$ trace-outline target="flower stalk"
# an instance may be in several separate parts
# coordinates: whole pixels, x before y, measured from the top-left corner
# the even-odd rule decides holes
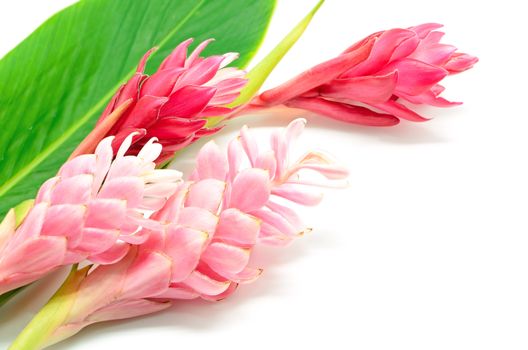
[[[269,75],[286,54],[299,39],[307,28],[316,13],[323,4],[325,0],[320,0],[316,5],[282,40],[271,52],[252,69],[248,73],[246,77],[249,81],[247,85],[242,90],[239,96],[229,107],[235,107],[243,105],[249,102],[253,97],[257,95],[258,91]]]
[[[53,337],[54,332],[66,319],[75,300],[78,288],[86,276],[91,265],[77,271],[77,264],[75,264],[64,283],[48,302],[32,320],[18,336],[9,348],[9,350],[35,350],[42,349],[61,340]]]

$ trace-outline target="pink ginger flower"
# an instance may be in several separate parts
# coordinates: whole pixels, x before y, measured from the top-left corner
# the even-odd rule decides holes
[[[147,239],[145,227],[156,231],[162,228],[159,223],[146,217],[149,212],[162,208],[166,201],[181,183],[181,173],[174,170],[156,170],[154,160],[160,155],[162,146],[152,140],[143,147],[136,156],[125,156],[131,144],[133,135],[125,139],[114,160],[111,144],[113,137],[106,138],[100,142],[94,154],[81,155],[70,160],[62,166],[57,176],[50,179],[42,185],[32,208],[20,226],[16,229],[14,210],[9,212],[0,227],[0,294],[28,284],[61,266],[79,262],[87,258],[97,264],[113,264],[127,254],[129,246],[143,243]]]
[[[425,104],[440,107],[447,107],[461,104],[457,102],[451,102],[439,96],[445,88],[438,83],[447,76],[470,69],[478,60],[475,56],[456,52],[456,47],[440,43],[444,33],[435,30],[443,26],[435,24],[425,24],[405,29],[394,29],[376,33],[351,46],[339,56],[314,67],[280,86],[262,93],[254,103],[269,106],[283,104],[289,107],[303,109],[346,122],[374,126],[390,126],[398,124],[400,119],[404,119],[417,122],[428,120],[400,102],[404,101],[414,104]]]
[[[261,151],[246,128],[242,129],[240,136],[229,144],[227,155],[213,141],[204,146],[198,155],[196,168],[190,181],[183,183],[162,209],[157,211],[152,217],[165,223],[165,230],[149,232],[147,241],[138,247],[131,249],[125,258],[115,264],[77,271],[71,283],[77,283],[75,299],[67,318],[52,334],[48,345],[71,336],[91,323],[133,317],[158,311],[170,307],[170,300],[200,298],[219,301],[232,293],[238,284],[251,282],[261,274],[261,269],[250,266],[251,251],[258,244],[284,245],[308,230],[288,203],[315,205],[323,198],[320,191],[310,191],[313,187],[342,185],[347,172],[320,152],[310,152],[293,163],[289,161],[290,142],[302,132],[305,120],[295,120],[285,129],[272,133],[270,150]],[[305,172],[319,173],[317,181],[305,179]]]
[[[105,136],[115,135],[113,146],[115,151],[122,141],[132,132],[137,133],[127,154],[137,154],[151,137],[156,137],[163,148],[161,156],[156,160],[159,163],[171,157],[175,152],[202,137],[217,132],[219,128],[206,128],[207,117],[222,116],[232,111],[226,106],[235,100],[247,82],[244,71],[226,66],[239,57],[234,52],[219,56],[199,57],[211,40],[204,41],[187,57],[188,46],[193,42],[190,38],[179,45],[162,63],[157,72],[150,76],[143,73],[148,58],[153,50],[148,51],[139,64],[136,74],[124,85],[116,93],[101,116],[96,127],[107,128],[103,122],[122,106],[116,121],[110,121],[111,125]]]
[[[188,217],[187,210],[195,213],[198,207],[207,219],[198,220],[211,223],[203,230],[209,234],[204,249],[200,254],[196,254],[192,264],[177,278],[173,278],[169,289],[163,296],[177,299],[202,298],[212,300],[223,299],[233,292],[238,284],[251,282],[261,274],[261,269],[248,266],[251,252],[256,243],[285,246],[308,230],[289,203],[311,206],[318,205],[324,195],[319,191],[313,191],[313,187],[342,186],[348,171],[333,162],[328,156],[318,152],[310,152],[290,164],[290,144],[301,134],[306,121],[298,118],[284,130],[277,130],[271,134],[271,149],[260,150],[256,141],[245,126],[238,137],[230,143],[226,155],[214,142],[210,142],[200,150],[197,160],[197,166],[191,177],[192,182],[184,199],[180,197],[173,203],[166,203],[169,210],[161,210],[158,216],[165,220],[175,220],[186,223],[196,221],[195,217]],[[315,181],[303,178],[306,170],[317,173],[325,181]]]

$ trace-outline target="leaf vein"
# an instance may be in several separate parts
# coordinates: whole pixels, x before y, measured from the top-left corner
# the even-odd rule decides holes
[[[50,144],[43,150],[30,162],[7,180],[0,188],[0,196],[4,196],[8,192],[26,176],[30,174],[33,170],[45,160],[72,136],[86,123],[91,119],[93,115],[99,111],[104,105],[110,99],[121,84],[120,82],[108,92],[83,116],[73,125],[64,132],[60,137]],[[169,41],[185,23],[189,21],[204,3],[206,0],[201,0],[190,11],[161,41],[157,46],[161,47]],[[125,79],[133,74],[136,69],[132,69],[126,76]]]

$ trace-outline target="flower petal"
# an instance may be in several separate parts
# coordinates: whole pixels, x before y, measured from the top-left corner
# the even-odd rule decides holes
[[[123,177],[115,178],[105,182],[100,192],[98,197],[102,199],[117,199],[126,201],[127,207],[130,208],[136,208],[141,204],[145,185],[143,179],[135,176],[125,176]]]
[[[168,101],[160,108],[160,117],[169,116],[188,118],[194,117],[206,107],[216,92],[216,88],[212,87],[208,87],[191,85],[186,85],[181,88],[170,95]]]
[[[390,99],[394,92],[398,79],[398,73],[394,71],[384,75],[355,77],[346,79],[337,79],[326,85],[321,87],[320,92],[324,97],[335,99],[345,102],[350,101],[359,101],[365,103],[381,103]]]
[[[252,168],[250,169],[245,169],[236,176],[233,182],[231,191],[229,207],[238,209],[244,212],[249,212],[261,208],[268,201],[271,189],[268,172],[261,169]]]
[[[296,203],[308,206],[314,206],[319,204],[323,198],[323,194],[319,192],[315,192],[308,190],[302,186],[300,186],[293,184],[284,184],[275,188],[270,192],[273,194],[289,200]]]
[[[180,68],[184,67],[185,61],[187,57],[187,52],[188,48],[193,41],[193,39],[191,38],[184,41],[177,46],[172,52],[169,56],[167,56],[161,64],[159,69],[162,70],[174,68]]]
[[[368,58],[342,75],[341,78],[347,78],[359,76],[372,75],[382,69],[390,62],[391,58],[400,45],[410,39],[414,38],[413,44],[418,45],[418,39],[416,33],[410,30],[396,28],[382,32],[376,40]]]
[[[171,306],[171,302],[162,302],[143,299],[137,299],[133,300],[126,300],[110,304],[110,305],[98,310],[88,316],[87,322],[92,323],[132,318],[157,312],[164,310]]]
[[[92,187],[94,176],[90,174],[81,174],[66,179],[62,179],[56,183],[50,197],[52,204],[84,204],[90,199],[92,192]]]
[[[181,67],[174,68],[162,69],[159,70],[151,76],[145,79],[144,83],[142,84],[140,93],[143,98],[148,96],[153,97],[160,97],[169,96],[177,80],[185,70]]]
[[[173,92],[181,88],[188,85],[201,85],[205,83],[213,78],[220,67],[224,58],[223,56],[210,56],[193,65],[185,72],[182,75],[175,85]],[[189,62],[193,61],[191,57],[188,61]]]
[[[125,220],[126,212],[126,203],[124,200],[111,198],[107,199],[102,198],[93,200],[88,203],[87,213],[84,226],[89,227],[105,229],[119,229]]]
[[[55,268],[60,267],[65,257],[67,241],[64,237],[41,236],[27,240],[8,252],[0,262],[0,281],[7,280],[13,274],[20,275],[29,274],[37,272],[43,274]]]
[[[157,120],[161,106],[169,100],[165,97],[161,97],[153,96],[146,95],[146,96],[141,97],[125,119],[120,126],[120,129],[131,128],[131,129],[138,128],[147,128],[151,125]]]
[[[228,167],[227,159],[225,155],[214,141],[210,141],[204,146],[203,146],[198,154],[196,162],[196,168],[199,178],[202,179],[212,178],[224,181],[226,178]]]
[[[213,235],[215,232],[218,221],[218,217],[209,210],[197,207],[186,207],[181,209],[180,214],[178,218],[178,224],[187,227],[204,232],[208,234]]]
[[[209,236],[204,232],[184,227],[178,227],[172,224],[167,230],[167,237],[165,253],[172,259],[172,271],[171,282],[180,282],[187,278],[197,266],[205,243]]]
[[[206,209],[214,213],[218,212],[223,197],[226,185],[224,182],[216,179],[206,179],[193,183],[190,187],[185,204],[187,206],[198,207]]]
[[[40,235],[55,236],[63,236],[68,238],[68,246],[73,247],[77,246],[82,238],[81,232],[83,228],[85,215],[87,211],[86,205],[63,204],[65,205],[55,205],[48,208],[44,222],[41,230]]]
[[[84,252],[90,255],[98,254],[103,252],[111,248],[115,243],[119,235],[119,230],[105,229],[88,227],[83,229],[81,242],[75,248],[76,250]]]
[[[89,256],[89,260],[97,264],[106,265],[110,265],[114,264],[124,258],[129,251],[130,247],[127,243],[121,241],[117,241],[111,248],[101,253]]]
[[[388,101],[382,104],[378,104],[373,106],[384,111],[392,114],[396,117],[416,122],[421,122],[428,121],[428,119],[421,116],[415,112],[403,105],[395,101]]]
[[[399,119],[392,115],[378,113],[364,107],[345,104],[330,101],[320,98],[297,98],[290,101],[286,104],[289,107],[303,109],[338,120],[349,123],[371,126],[393,126],[399,124]]]
[[[219,240],[240,246],[253,246],[256,242],[260,227],[260,221],[255,217],[242,212],[240,210],[233,208],[222,210],[214,237],[215,240]]]
[[[430,89],[448,75],[448,73],[445,69],[422,62],[414,59],[406,58],[394,62],[385,67],[380,73],[398,71],[398,76],[395,93],[402,92],[408,95],[417,95]]]
[[[140,253],[127,271],[122,290],[122,294],[119,298],[126,299],[146,298],[155,296],[162,293],[167,290],[170,282],[172,261],[168,256],[157,252]]]
[[[218,281],[204,274],[197,271],[194,271],[183,283],[197,292],[203,294],[212,296],[221,294],[228,289],[231,284],[229,281]]]
[[[195,133],[207,125],[207,120],[203,119],[189,119],[177,117],[166,117],[161,119],[148,130],[146,137],[156,137],[161,140],[176,139],[180,138],[184,139]]]
[[[202,255],[201,260],[217,273],[225,277],[241,272],[247,265],[249,261],[250,251],[247,249],[234,246],[220,242],[212,242],[206,249]]]

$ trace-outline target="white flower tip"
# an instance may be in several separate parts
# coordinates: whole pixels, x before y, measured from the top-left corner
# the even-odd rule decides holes
[[[304,118],[299,118],[295,119],[292,123],[301,123],[305,125],[307,124],[307,120]]]
[[[224,68],[225,67],[237,59],[238,59],[239,55],[238,53],[234,52],[224,53],[224,58],[220,66],[220,68]]]
[[[98,154],[110,152],[111,153],[113,153],[112,148],[111,146],[113,141],[115,138],[115,136],[109,136],[100,141],[96,148],[94,154],[98,155]]]
[[[118,150],[117,155],[116,153],[116,158],[122,158],[128,150],[132,144],[133,137],[140,134],[139,132],[135,131],[128,135],[122,143]]]
[[[162,145],[158,143],[157,144],[158,138],[154,137],[152,137],[143,147],[138,154],[138,158],[148,162],[154,162],[160,155],[162,151]]]
[[[141,176],[144,178],[145,183],[174,182],[181,182],[183,177],[182,172],[172,169],[156,169],[145,174]]]

